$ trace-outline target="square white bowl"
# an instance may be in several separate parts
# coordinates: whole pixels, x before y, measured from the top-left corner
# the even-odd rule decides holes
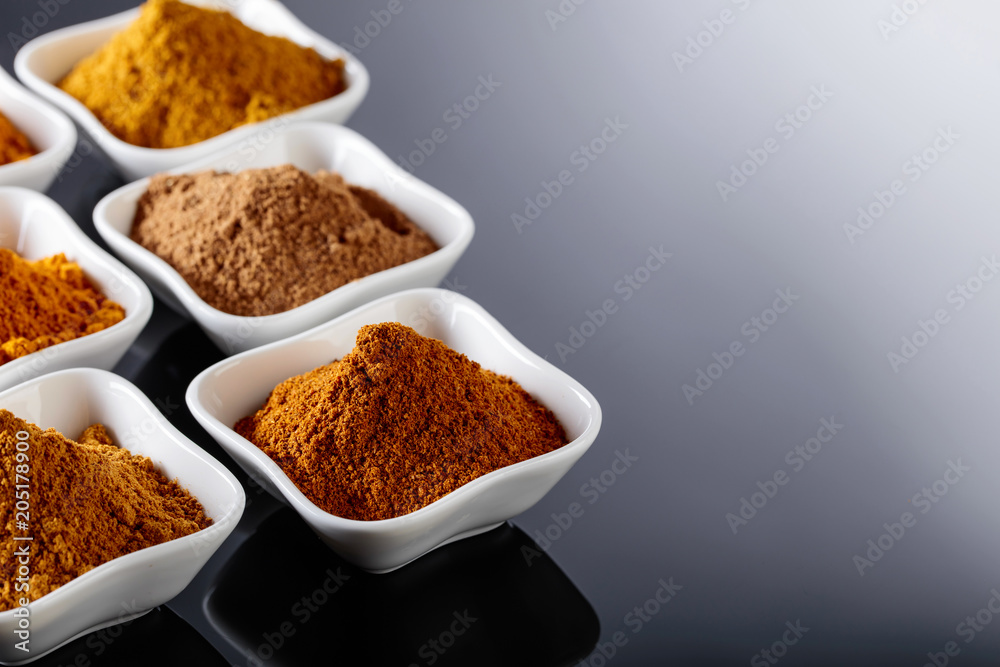
[[[38,153],[30,158],[0,166],[0,186],[18,186],[40,191],[46,190],[55,178],[74,150],[77,138],[76,128],[68,117],[24,88],[2,68],[0,68],[0,110],[15,126],[26,135]]]
[[[304,334],[221,361],[197,376],[189,387],[185,399],[196,419],[247,472],[296,510],[325,543],[347,560],[371,572],[386,572],[397,568],[444,544],[488,530],[526,510],[543,497],[593,443],[601,426],[601,410],[595,398],[583,386],[520,343],[477,303],[456,293],[439,289],[416,289],[381,298]],[[394,320],[413,327],[422,335],[434,337],[492,371],[509,376],[555,414],[565,428],[569,442],[561,448],[481,476],[427,506],[400,517],[375,521],[360,521],[335,516],[319,508],[302,493],[274,461],[252,443],[236,433],[232,427],[240,419],[257,411],[278,383],[340,358],[352,350],[360,326]]]
[[[79,101],[56,86],[82,58],[91,54],[138,17],[140,9],[136,8],[108,17],[57,30],[32,40],[20,49],[15,59],[15,71],[24,84],[67,112],[88,132],[126,178],[130,180],[169,170],[182,164],[201,159],[229,145],[241,142],[251,144],[275,119],[241,126],[204,141],[184,147],[159,149],[136,146],[116,137]],[[339,46],[307,27],[276,0],[241,0],[237,3],[224,0],[185,0],[189,4],[229,11],[249,27],[266,34],[285,37],[302,46],[311,47],[327,59],[344,59],[347,89],[338,95],[277,117],[289,120],[319,120],[335,123],[344,123],[365,97],[370,83],[369,74],[359,60]]]
[[[106,297],[119,303],[125,310],[125,319],[101,331],[43,349],[0,366],[0,391],[41,375],[73,367],[86,366],[110,370],[122,357],[144,328],[152,313],[153,301],[148,288],[134,273],[88,238],[60,206],[44,195],[24,188],[0,187],[0,246],[13,250],[26,259],[35,260],[61,253],[65,254],[67,259],[80,265],[86,275]]]
[[[444,279],[473,239],[474,224],[469,213],[452,199],[404,171],[367,139],[345,127],[322,123],[301,123],[275,132],[268,143],[250,153],[235,147],[206,159],[174,169],[171,173],[191,173],[213,169],[223,171],[270,167],[290,163],[310,173],[322,169],[339,171],[348,182],[372,189],[402,210],[436,242],[440,250],[404,264],[355,280],[295,309],[270,316],[248,317],[225,313],[207,304],[168,263],[129,238],[138,200],[148,187],[149,178],[134,182],[110,193],[94,208],[94,220],[98,232],[111,248],[149,284],[155,293],[177,309],[189,313],[224,353],[234,354],[300,333],[369,301],[408,288],[436,286]]]
[[[87,572],[30,604],[30,655],[15,648],[17,620],[14,609],[0,612],[0,631],[6,639],[0,643],[0,662],[11,665],[35,659],[86,633],[131,619],[173,598],[185,588],[238,523],[245,505],[245,492],[235,477],[220,463],[178,431],[135,386],[117,375],[97,369],[73,369],[43,377],[0,393],[0,407],[43,429],[52,427],[74,440],[92,423],[103,423],[116,443],[134,454],[146,456],[170,479],[175,479],[200,502],[214,524],[196,533],[113,559]]]

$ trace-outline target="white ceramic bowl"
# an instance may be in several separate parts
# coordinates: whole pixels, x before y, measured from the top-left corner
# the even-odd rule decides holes
[[[472,240],[475,228],[470,213],[446,195],[406,173],[368,140],[346,127],[321,123],[302,123],[277,132],[267,144],[249,154],[236,147],[208,159],[176,168],[173,173],[190,173],[212,169],[229,172],[291,163],[311,173],[323,169],[339,171],[348,182],[374,189],[407,214],[434,239],[440,249],[427,256],[356,280],[293,310],[265,317],[244,317],[221,312],[203,301],[176,271],[163,260],[129,238],[138,199],[148,188],[148,178],[129,184],[107,195],[94,209],[95,228],[113,250],[141,276],[158,295],[177,309],[188,312],[224,353],[233,354],[294,335],[318,325],[373,299],[408,288],[435,286],[443,280]]]
[[[0,111],[21,131],[27,136],[38,153],[28,159],[0,166],[0,186],[18,186],[40,191],[46,190],[55,178],[74,150],[77,138],[76,127],[64,114],[37,97],[19,84],[4,70],[0,67]]]
[[[219,0],[184,0],[190,4],[230,11],[246,25],[263,33],[285,37],[303,46],[312,47],[324,57],[344,60],[348,86],[346,90],[333,97],[267,121],[242,126],[194,145],[168,149],[155,149],[136,146],[118,139],[80,102],[55,86],[79,60],[92,53],[135,20],[139,13],[138,8],[101,19],[57,30],[34,39],[19,50],[15,59],[15,72],[27,86],[66,111],[89,133],[127,179],[131,180],[174,168],[179,165],[203,158],[231,144],[242,142],[253,146],[269,126],[289,120],[319,120],[337,123],[345,122],[365,97],[369,86],[369,73],[357,58],[304,25],[277,0],[241,0],[236,3]]]
[[[104,330],[43,349],[0,366],[0,391],[44,374],[73,367],[86,366],[110,370],[118,362],[146,325],[152,313],[153,301],[149,290],[135,274],[88,238],[60,206],[44,195],[22,188],[0,187],[0,247],[11,249],[26,259],[36,260],[63,252],[70,261],[78,263],[93,283],[107,297],[119,303],[125,310],[125,319]]]
[[[75,369],[48,375],[0,394],[0,407],[43,429],[52,427],[73,439],[92,423],[103,423],[115,441],[135,454],[147,455],[169,479],[175,479],[200,501],[213,524],[202,531],[114,559],[77,578],[30,604],[30,655],[14,648],[17,621],[14,610],[0,611],[0,631],[5,639],[0,644],[0,663],[13,664],[37,658],[67,642],[96,629],[123,622],[170,600],[184,589],[237,524],[245,506],[245,493],[235,477],[221,464],[175,429],[135,386],[111,372],[93,369]]]
[[[369,571],[382,572],[393,570],[442,545],[490,529],[527,509],[543,497],[594,442],[601,424],[601,410],[596,400],[583,386],[521,344],[478,304],[451,291],[436,289],[416,289],[382,298],[299,336],[238,355],[214,365],[195,378],[187,392],[186,401],[197,420],[244,469],[291,506],[328,545],[347,560]],[[557,416],[566,430],[570,442],[562,448],[482,476],[429,505],[404,516],[378,521],[360,521],[333,516],[313,504],[266,454],[231,428],[238,420],[259,410],[276,384],[344,356],[353,349],[357,331],[362,325],[394,320],[414,327],[420,334],[437,338],[490,370],[510,376]]]

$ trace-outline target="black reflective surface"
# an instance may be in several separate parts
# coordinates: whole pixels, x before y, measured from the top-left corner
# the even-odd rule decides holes
[[[519,530],[506,525],[482,535],[444,547],[395,572],[376,576],[359,570],[332,554],[287,507],[270,516],[224,565],[203,603],[209,623],[245,657],[245,664],[306,665],[312,657],[326,652],[345,664],[532,665],[567,665],[587,655],[597,640],[599,629],[596,613],[560,569]],[[252,618],[245,611],[255,609]]]
[[[171,667],[188,664],[209,667],[224,667],[230,664],[200,633],[168,607],[159,607],[141,616],[97,631],[68,643],[32,664],[65,667],[87,667],[99,665],[103,667],[132,667],[139,664],[155,667]]]

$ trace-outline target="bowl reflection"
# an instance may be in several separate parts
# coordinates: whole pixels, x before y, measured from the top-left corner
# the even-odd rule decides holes
[[[337,664],[396,665],[571,665],[588,655],[599,637],[599,623],[593,608],[552,560],[520,530],[506,524],[485,534],[448,545],[390,574],[370,574],[347,563],[324,546],[290,508],[282,508],[264,521],[223,567],[203,606],[211,624],[241,652],[240,665],[304,665],[324,655]]]

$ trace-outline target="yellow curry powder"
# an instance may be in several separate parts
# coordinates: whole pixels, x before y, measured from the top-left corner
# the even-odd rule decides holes
[[[0,365],[47,347],[103,330],[123,320],[125,315],[122,306],[105,298],[89,281],[78,264],[71,262],[62,254],[35,261],[27,261],[8,249],[0,248]]]
[[[30,141],[7,117],[0,113],[0,165],[3,165],[28,158],[37,153]]]
[[[242,125],[264,120],[337,95],[346,88],[343,60],[328,60],[312,49],[302,47],[287,39],[265,35],[249,28],[228,12],[205,9],[173,0],[147,0],[137,20],[93,54],[80,61],[59,86],[87,106],[114,135],[131,144],[153,148],[173,148],[200,142]]]

